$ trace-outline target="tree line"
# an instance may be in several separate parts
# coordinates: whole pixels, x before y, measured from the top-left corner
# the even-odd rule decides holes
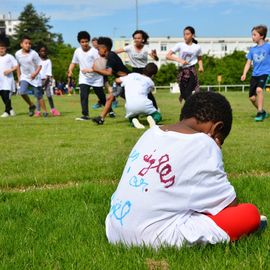
[[[19,17],[20,23],[15,30],[15,35],[11,37],[11,45],[10,47],[11,53],[15,53],[20,47],[20,38],[25,35],[30,35],[33,45],[33,49],[37,50],[39,46],[43,45],[47,46],[49,52],[49,56],[53,64],[53,75],[56,81],[66,81],[67,74],[66,74],[75,49],[70,45],[64,43],[62,35],[63,34],[51,32],[52,26],[49,24],[50,18],[42,13],[39,15],[32,4],[27,4],[24,8]],[[199,80],[201,85],[209,85],[218,84],[217,77],[221,74],[221,84],[239,84],[241,83],[240,79],[246,60],[244,52],[236,51],[233,54],[227,55],[222,58],[217,58],[203,54],[204,73],[199,73]],[[164,86],[176,81],[178,67],[173,63],[162,64],[154,80],[157,86],[163,85]],[[75,81],[78,79],[78,72],[74,71]]]

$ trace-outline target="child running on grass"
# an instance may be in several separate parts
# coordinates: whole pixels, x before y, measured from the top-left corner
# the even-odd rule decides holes
[[[13,71],[17,70],[18,64],[16,60],[12,55],[7,53],[7,49],[9,45],[9,40],[5,35],[1,35],[0,38],[0,94],[2,99],[5,106],[5,112],[0,116],[3,118],[16,115],[15,112],[12,107],[11,100],[12,92],[15,92],[15,83],[13,75]]]
[[[80,68],[79,78],[80,98],[81,102],[82,116],[75,119],[84,121],[86,120],[90,120],[89,113],[89,104],[88,100],[91,86],[93,88],[95,93],[98,97],[102,104],[105,105],[106,101],[106,97],[103,88],[103,76],[100,75],[94,72],[92,68],[95,60],[99,57],[97,50],[89,45],[90,39],[90,34],[85,31],[80,31],[77,36],[77,39],[80,45],[80,47],[76,49],[73,55],[73,58],[69,67],[68,72],[68,77],[72,77],[73,70],[77,64]]]
[[[229,103],[224,96],[213,92],[199,92],[191,96],[185,103],[178,123],[159,127],[157,125],[145,132],[135,145],[129,156],[118,186],[111,199],[111,207],[106,219],[106,234],[110,243],[123,243],[129,245],[144,245],[158,247],[163,245],[180,247],[185,244],[206,243],[213,244],[237,240],[241,237],[256,231],[261,224],[266,226],[267,222],[266,216],[261,217],[256,206],[246,203],[238,204],[235,191],[228,179],[223,166],[221,146],[230,132],[232,123],[232,111]]]
[[[48,58],[47,53],[47,47],[45,46],[41,46],[38,51],[41,61],[42,68],[40,72],[42,83],[42,88],[43,92],[45,92],[48,99],[51,110],[51,114],[54,116],[60,116],[60,112],[55,108],[53,99],[51,91],[52,68],[52,64],[50,59]],[[38,103],[37,105],[37,110],[35,114],[35,116],[39,117],[40,115],[40,108]]]
[[[41,108],[42,108],[44,117],[49,117],[47,112],[45,103],[43,99],[43,95],[41,85],[40,71],[42,67],[41,60],[37,52],[31,49],[32,44],[29,36],[23,36],[20,43],[21,49],[16,52],[15,56],[19,64],[19,68],[17,70],[17,74],[20,86],[18,92],[29,106],[29,116],[33,116],[35,112],[36,107],[30,99],[28,95],[28,88],[31,86],[35,96],[37,99]]]
[[[154,90],[154,83],[151,78],[156,74],[158,70],[157,66],[153,62],[146,65],[143,71],[143,74],[135,73],[131,73],[126,76],[120,77],[116,79],[116,83],[121,84],[125,89],[125,93],[126,105],[125,103],[126,111],[126,116],[135,128],[142,129],[146,127],[140,123],[138,119],[140,114],[144,114],[148,115],[147,120],[151,127],[157,123],[161,121],[161,115],[154,106],[152,101],[148,97],[149,93]]]
[[[113,44],[112,40],[110,38],[106,37],[99,37],[98,40],[98,50],[99,54],[101,57],[105,57],[107,60],[106,68],[104,69],[97,69],[94,64],[93,69],[93,71],[104,76],[111,76],[113,75],[117,77],[126,76],[129,72],[125,65],[123,63],[121,59],[116,53],[111,51]],[[124,98],[124,92],[123,88],[119,87],[114,89],[113,93],[109,93],[107,100],[107,101],[103,110],[100,115],[101,116],[95,117],[91,120],[99,125],[102,125],[106,116],[110,111],[113,100],[114,101],[115,97],[120,96]]]
[[[247,55],[247,60],[246,64],[244,68],[243,75],[240,77],[243,82],[246,78],[247,73],[251,67],[251,63],[253,63],[253,69],[252,76],[250,81],[250,85],[249,98],[251,102],[257,110],[257,114],[254,121],[262,121],[268,116],[267,112],[263,108],[263,90],[266,84],[267,78],[270,73],[270,44],[265,41],[267,33],[267,27],[263,25],[259,25],[252,28],[252,38],[253,42],[257,44],[256,46],[252,47]]]
[[[197,73],[195,66],[198,62],[199,68],[199,72],[203,72],[202,52],[200,45],[196,44],[199,42],[195,38],[195,30],[192,26],[187,26],[184,30],[184,41],[186,42],[181,43],[177,43],[168,53],[166,57],[169,60],[175,61],[180,64],[179,73],[177,79],[179,84],[180,92],[179,102],[180,100],[180,104],[184,98],[185,101],[193,92],[197,92],[200,90]],[[179,51],[179,56],[174,55]]]

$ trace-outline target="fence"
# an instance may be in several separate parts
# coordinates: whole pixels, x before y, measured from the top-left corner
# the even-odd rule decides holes
[[[250,85],[248,84],[236,84],[234,85],[201,85],[200,88],[203,89],[207,89],[207,91],[209,91],[217,89],[217,91],[221,92],[222,91],[227,92],[230,88],[233,89],[238,89],[243,92],[245,92],[245,89],[249,90]],[[178,83],[170,83],[170,85],[166,86],[156,86],[155,88],[156,90],[161,89],[167,89],[169,88],[171,93],[179,93],[180,91]],[[269,92],[270,92],[270,84],[267,84],[266,87],[266,91]]]

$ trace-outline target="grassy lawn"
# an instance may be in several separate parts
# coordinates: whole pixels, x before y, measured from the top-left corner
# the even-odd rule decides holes
[[[118,183],[128,154],[143,131],[129,127],[128,121],[124,117],[124,104],[120,99],[120,107],[115,110],[118,118],[112,119],[108,118],[103,126],[97,126],[91,122],[74,121],[75,117],[80,116],[79,96],[71,96],[55,97],[55,104],[62,113],[62,117],[34,118],[27,117],[27,106],[19,96],[13,97],[13,106],[17,114],[14,118],[0,119],[0,269],[270,269],[270,234],[268,229],[261,235],[253,235],[228,245],[186,247],[179,250],[172,248],[163,248],[157,251],[146,248],[129,248],[109,245],[106,240],[104,221],[109,209],[110,197]],[[246,93],[231,93],[226,94],[233,107],[234,119],[232,132],[223,147],[225,168],[241,202],[250,202],[256,204],[262,213],[270,217],[269,203],[270,185],[270,118],[261,123],[254,123],[255,110],[249,102]],[[178,120],[180,109],[177,96],[161,90],[156,95],[163,117],[163,123],[172,123]],[[266,109],[270,110],[270,94],[266,92],[265,99]],[[90,95],[90,106],[96,102],[96,96]],[[90,109],[90,116],[98,115],[99,111]],[[0,102],[0,110],[4,109]]]

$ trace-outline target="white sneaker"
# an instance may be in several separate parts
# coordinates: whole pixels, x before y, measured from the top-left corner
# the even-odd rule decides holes
[[[16,114],[14,110],[12,110],[14,109],[10,110],[10,116],[16,116]]]
[[[132,121],[133,124],[135,128],[140,129],[144,129],[145,127],[145,126],[141,124],[137,118],[133,118]]]
[[[9,117],[10,115],[6,112],[5,112],[0,116],[3,118]]]
[[[150,116],[147,116],[147,120],[149,124],[150,128],[151,128],[156,125],[156,124],[152,116],[148,115]]]

